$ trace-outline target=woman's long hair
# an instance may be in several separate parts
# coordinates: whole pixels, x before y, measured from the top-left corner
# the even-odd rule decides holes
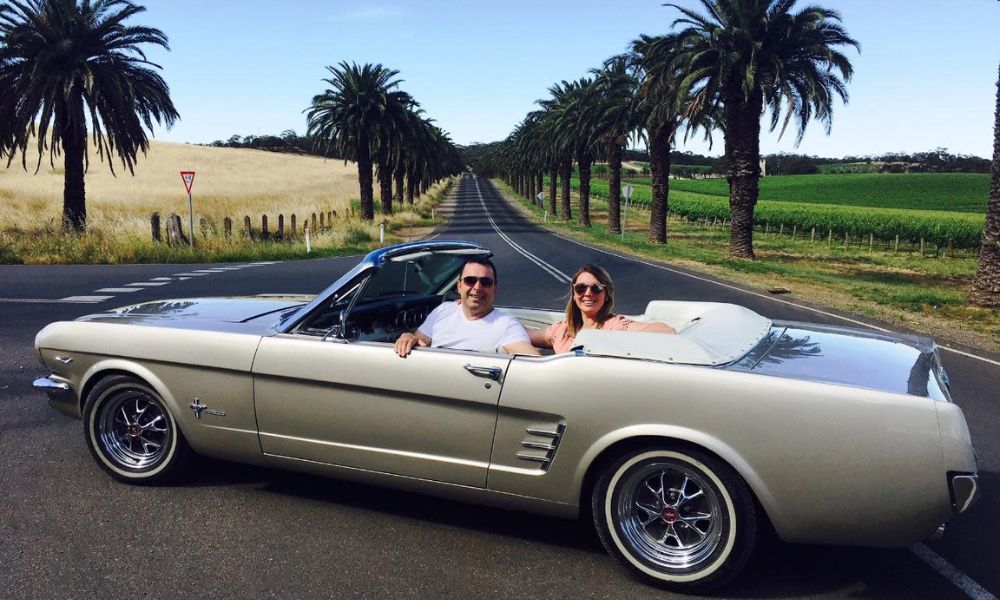
[[[569,299],[566,306],[565,315],[567,326],[567,334],[574,337],[581,328],[583,324],[582,314],[575,302],[575,292],[571,287],[577,283],[577,278],[584,272],[589,273],[597,279],[604,287],[605,301],[596,318],[597,328],[601,328],[607,319],[613,316],[614,300],[614,284],[606,270],[599,266],[592,264],[585,264],[576,271],[572,279]]]

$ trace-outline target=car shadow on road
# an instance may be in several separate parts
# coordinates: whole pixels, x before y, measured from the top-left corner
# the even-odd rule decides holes
[[[202,458],[196,473],[184,485],[212,487],[217,486],[250,486],[267,493],[379,513],[500,536],[514,537],[534,543],[597,554],[605,553],[589,521],[561,519],[447,500],[410,492],[387,493],[382,487],[273,469]],[[771,531],[762,534],[755,554],[739,577],[719,592],[720,597],[743,599],[772,598],[797,598],[830,594],[840,597],[883,599],[932,598],[936,599],[965,598],[954,586],[928,568],[908,549],[897,550],[788,544],[780,541]]]

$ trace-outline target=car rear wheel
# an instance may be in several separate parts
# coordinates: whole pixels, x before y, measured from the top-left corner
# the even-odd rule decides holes
[[[709,590],[724,585],[740,571],[753,551],[757,530],[757,512],[750,490],[740,476],[729,466],[707,453],[689,449],[644,449],[624,455],[606,469],[594,489],[592,503],[595,525],[602,542],[611,555],[643,580],[668,589],[688,592]]]
[[[158,394],[143,381],[129,376],[113,376],[100,381],[88,395],[83,414],[84,432],[89,449],[100,466],[112,476],[121,481],[137,484],[154,484],[167,482],[179,474],[189,459],[191,452],[173,417]]]

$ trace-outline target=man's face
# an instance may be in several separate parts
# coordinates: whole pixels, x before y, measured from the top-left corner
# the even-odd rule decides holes
[[[495,275],[489,266],[473,263],[466,265],[459,279],[457,286],[462,306],[467,316],[483,317],[492,311],[496,290]],[[476,282],[470,286],[463,281],[467,277],[473,277],[477,278]],[[486,286],[479,280],[485,277],[493,281],[493,285]]]

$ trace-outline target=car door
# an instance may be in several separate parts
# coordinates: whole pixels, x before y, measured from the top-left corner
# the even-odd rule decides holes
[[[510,355],[431,348],[417,349],[404,359],[396,355],[391,344],[376,342],[350,342],[297,334],[282,334],[262,339],[253,364],[255,408],[263,453],[451,483],[481,487],[485,486],[503,376],[511,360]]]

